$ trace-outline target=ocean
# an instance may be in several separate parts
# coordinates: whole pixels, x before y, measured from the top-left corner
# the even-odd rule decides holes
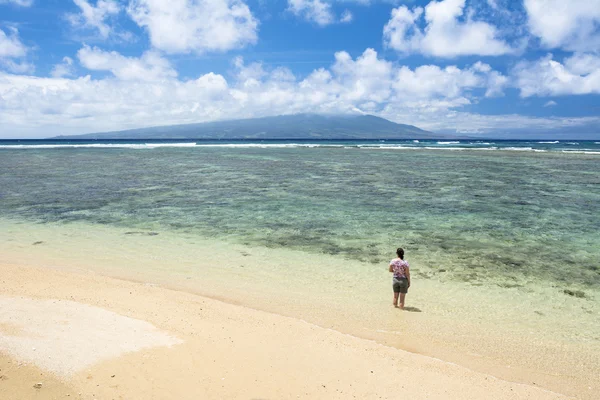
[[[454,360],[452,350],[434,344],[451,335],[455,352],[474,354],[468,365],[485,370],[488,361],[503,357],[514,367],[529,352],[528,367],[550,373],[565,365],[584,373],[598,370],[600,349],[600,141],[430,141],[205,141],[197,140],[95,141],[0,141],[0,249],[5,261],[22,262],[44,259],[50,265],[100,273],[188,290],[238,304],[287,315],[386,344]],[[403,317],[391,307],[392,289],[387,266],[397,247],[404,247],[414,281],[407,297],[411,317]],[[470,347],[470,335],[488,335],[489,346]],[[514,347],[509,356],[497,348],[498,338]],[[558,354],[562,358],[555,368],[551,364]]]

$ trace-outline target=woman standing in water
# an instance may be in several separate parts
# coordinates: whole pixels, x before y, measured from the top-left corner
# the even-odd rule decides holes
[[[397,308],[404,309],[405,296],[410,285],[410,274],[408,262],[404,260],[404,251],[402,248],[398,248],[396,253],[398,257],[391,260],[389,266],[389,272],[393,272],[393,286],[394,296],[393,305]]]

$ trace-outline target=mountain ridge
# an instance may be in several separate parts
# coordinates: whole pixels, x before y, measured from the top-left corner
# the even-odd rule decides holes
[[[412,125],[400,124],[372,115],[334,115],[312,114],[293,114],[256,118],[161,126],[75,135],[61,135],[52,139],[211,139],[215,140],[242,139],[423,139],[440,138],[440,134],[435,134]]]

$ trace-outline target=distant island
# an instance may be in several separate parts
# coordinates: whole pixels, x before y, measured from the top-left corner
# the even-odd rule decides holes
[[[220,140],[243,139],[346,139],[350,140],[363,139],[431,139],[449,136],[432,133],[411,125],[400,124],[372,115],[331,115],[309,114],[296,114],[279,116],[178,125],[151,127],[119,131],[63,136],[58,136],[53,139],[205,139]]]

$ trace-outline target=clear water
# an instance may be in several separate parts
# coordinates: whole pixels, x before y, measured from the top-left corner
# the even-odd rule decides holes
[[[35,141],[22,144],[7,141],[0,150],[0,216],[42,222],[86,222],[140,230],[185,232],[207,238],[220,238],[243,244],[303,250],[315,254],[322,253],[373,264],[385,263],[395,248],[402,245],[420,265],[420,274],[425,278],[443,274],[443,278],[504,287],[519,287],[533,279],[584,287],[600,286],[600,156],[582,153],[600,147],[597,143],[502,142],[501,149],[530,148],[547,151],[445,151],[431,148],[432,144],[444,148],[492,145],[479,142],[318,143],[204,143],[200,144],[163,142],[148,145],[143,142],[77,143],[86,147]],[[564,147],[577,147],[576,154],[562,152]]]

